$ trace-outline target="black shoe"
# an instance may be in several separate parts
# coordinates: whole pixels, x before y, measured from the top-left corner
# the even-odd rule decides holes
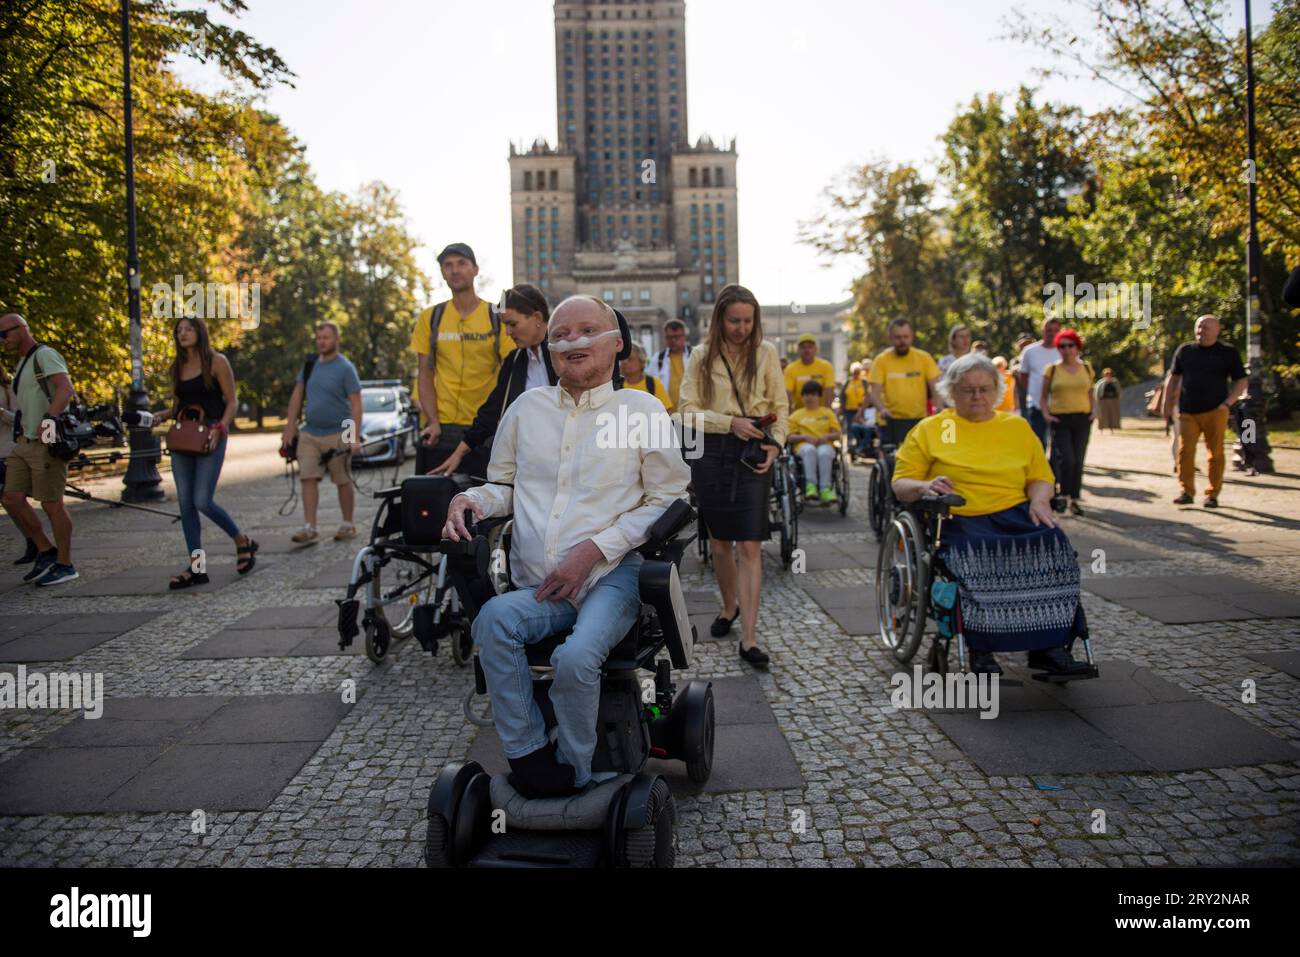
[[[770,657],[757,646],[747,649],[743,645],[739,645],[739,656],[749,663],[756,666],[766,666],[770,661]]]
[[[974,674],[985,674],[1002,675],[1003,671],[994,654],[986,651],[972,651],[970,659],[970,672]]]
[[[32,582],[44,575],[56,561],[58,549],[52,548],[46,552],[38,553],[34,561],[34,567],[23,576],[23,582]]]
[[[1083,510],[1076,500],[1072,500],[1069,507],[1072,515],[1079,516],[1083,516],[1084,512]]]
[[[1216,497],[1207,497],[1203,503],[1203,507],[1210,509],[1214,509],[1220,507]]]
[[[1063,675],[1087,673],[1090,667],[1084,662],[1080,662],[1073,658],[1065,646],[1028,652],[1028,667],[1034,670],[1041,670],[1051,674]]]
[[[713,637],[718,638],[722,637],[729,633],[730,629],[741,613],[738,605],[736,611],[730,619],[719,616],[710,626],[710,632]]]
[[[511,769],[508,780],[512,787],[525,798],[532,799],[565,796],[576,793],[574,768],[557,760],[555,743],[549,743],[545,746],[520,758],[507,759]]]
[[[1184,493],[1173,500],[1173,504],[1178,505],[1188,505],[1193,504],[1194,498],[1190,495]]]
[[[187,570],[169,580],[169,590],[179,590],[188,588],[194,586],[207,584],[211,581],[206,573],[194,573],[191,568]]]
[[[35,543],[32,539],[28,538],[26,541],[26,549],[23,555],[13,562],[14,565],[32,564],[40,553]]]

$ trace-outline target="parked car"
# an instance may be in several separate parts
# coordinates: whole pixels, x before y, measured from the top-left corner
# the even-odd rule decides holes
[[[408,455],[414,454],[414,433],[408,430],[414,425],[416,412],[408,388],[393,380],[362,382],[362,393],[361,454],[355,459],[359,462],[378,464],[391,463],[402,464]],[[371,441],[383,436],[391,436],[385,441]]]

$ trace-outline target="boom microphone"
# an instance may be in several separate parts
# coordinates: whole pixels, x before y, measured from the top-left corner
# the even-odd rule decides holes
[[[121,418],[125,424],[133,427],[146,428],[152,428],[154,421],[154,414],[148,411],[140,411],[133,410],[123,412]]]
[[[1285,303],[1294,308],[1300,308],[1300,268],[1292,272],[1283,289],[1282,297]]]

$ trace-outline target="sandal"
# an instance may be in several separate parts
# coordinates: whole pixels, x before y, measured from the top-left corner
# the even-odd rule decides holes
[[[173,577],[169,582],[169,590],[179,590],[188,588],[197,585],[208,584],[210,580],[206,573],[195,573],[192,569],[188,568],[184,572],[179,575]]]
[[[237,573],[243,576],[252,570],[256,562],[255,555],[259,548],[258,542],[249,537],[244,545],[237,545]]]

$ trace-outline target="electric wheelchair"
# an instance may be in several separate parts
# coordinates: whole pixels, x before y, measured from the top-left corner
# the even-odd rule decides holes
[[[677,570],[689,538],[681,535],[696,518],[686,500],[670,506],[652,528],[647,543],[641,547],[640,589],[643,603],[639,618],[602,664],[597,743],[592,762],[592,772],[613,772],[619,776],[571,797],[525,800],[510,787],[504,774],[493,778],[475,761],[454,762],[441,770],[430,791],[425,856],[428,867],[489,867],[602,866],[671,867],[676,857],[675,806],[666,779],[645,769],[650,757],[682,760],[692,783],[705,784],[712,771],[715,727],[713,692],[709,681],[692,680],[678,693],[671,673],[690,666],[695,640]],[[473,537],[469,542],[441,541],[448,585],[459,595],[466,618],[472,622],[487,599],[509,588],[509,519],[487,519],[469,527]],[[535,699],[550,729],[556,721],[549,697],[551,652],[569,635],[567,629],[527,648]],[[475,652],[475,684],[470,696],[487,694],[486,679]]]
[[[884,529],[878,557],[875,584],[880,639],[902,665],[910,662],[922,645],[928,621],[934,621],[936,632],[926,660],[928,670],[943,675],[952,670],[951,649],[955,638],[957,655],[956,672],[968,671],[958,583],[940,555],[944,521],[951,516],[951,509],[965,504],[965,499],[955,494],[937,496],[925,496],[915,502],[897,505],[897,510]],[[1059,683],[1100,676],[1093,656],[1082,603],[1076,609],[1071,641],[1082,640],[1088,669],[1069,674],[1033,673],[1034,680]]]
[[[409,476],[397,487],[377,491],[373,496],[382,502],[371,525],[369,541],[356,555],[344,599],[337,599],[340,649],[347,649],[358,634],[364,631],[366,653],[372,662],[380,664],[395,643],[415,635],[424,650],[436,655],[440,639],[449,638],[453,660],[459,665],[468,665],[472,651],[470,622],[461,606],[460,597],[447,583],[447,557],[438,550],[450,499],[473,483],[463,477],[433,481],[431,476]]]

